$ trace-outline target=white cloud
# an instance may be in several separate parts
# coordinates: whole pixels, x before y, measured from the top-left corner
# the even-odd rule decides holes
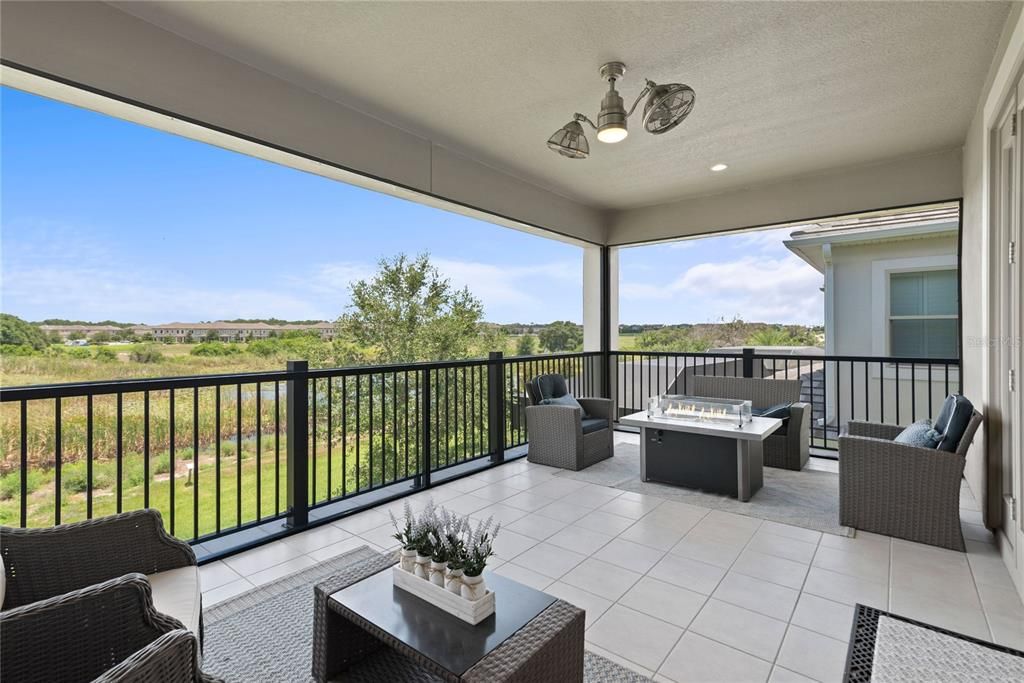
[[[740,259],[718,263],[704,263],[692,266],[675,279],[664,283],[624,282],[620,288],[621,295],[626,299],[680,302],[705,319],[714,320],[737,315],[745,320],[786,323],[820,324],[822,316],[821,275],[805,263],[793,257],[767,258],[744,257]]]
[[[444,276],[450,279],[455,288],[468,287],[471,292],[482,300],[486,311],[490,312],[492,306],[513,307],[521,310],[533,308],[535,315],[544,308],[545,300],[535,293],[544,289],[536,287],[537,283],[582,287],[582,262],[553,262],[530,265],[505,266],[472,261],[434,258],[433,263]]]

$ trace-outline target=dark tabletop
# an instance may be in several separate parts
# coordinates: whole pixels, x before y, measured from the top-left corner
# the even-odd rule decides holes
[[[496,593],[495,613],[474,626],[404,590],[393,585],[392,570],[388,568],[333,594],[330,598],[454,674],[460,676],[553,603],[554,597],[490,572],[484,573],[488,588]]]

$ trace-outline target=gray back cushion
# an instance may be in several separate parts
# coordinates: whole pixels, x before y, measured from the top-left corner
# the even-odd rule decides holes
[[[558,374],[548,374],[535,377],[530,381],[529,390],[531,401],[536,405],[540,405],[545,399],[558,398],[568,394],[568,389],[564,378]]]
[[[786,380],[696,375],[687,390],[690,395],[706,397],[751,400],[753,408],[766,408],[785,403],[793,403],[800,400],[801,384],[800,380]]]
[[[966,431],[974,409],[972,403],[962,395],[957,394],[948,396],[932,428],[941,435],[937,449],[949,452],[957,452],[960,442]]]

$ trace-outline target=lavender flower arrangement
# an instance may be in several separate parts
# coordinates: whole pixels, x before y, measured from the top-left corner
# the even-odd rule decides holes
[[[500,523],[495,525],[493,517],[481,522],[474,528],[468,517],[461,516],[442,507],[436,507],[432,499],[418,516],[413,514],[411,507],[407,501],[404,511],[405,518],[403,526],[392,514],[391,518],[396,531],[393,536],[404,548],[416,550],[421,557],[430,557],[434,562],[447,563],[449,570],[462,569],[467,576],[478,576],[484,569],[489,558],[493,553],[493,543],[500,529]]]

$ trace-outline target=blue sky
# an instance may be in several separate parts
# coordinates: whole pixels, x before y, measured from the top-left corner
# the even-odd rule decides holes
[[[106,319],[152,323],[242,317],[333,319],[346,310],[348,283],[372,274],[380,257],[429,251],[438,268],[458,286],[466,285],[484,301],[486,319],[496,322],[545,322],[556,319],[582,320],[582,253],[579,248],[362,189],[3,87],[0,91],[0,266],[0,309],[33,320],[51,317],[97,320]],[[788,253],[778,241],[740,236],[631,249],[622,251],[621,317],[623,322],[702,322],[734,317],[783,322],[818,322],[821,316],[820,277]],[[761,268],[803,289],[808,296],[763,298],[761,277],[744,286],[743,278]],[[715,278],[736,271],[727,283]]]

